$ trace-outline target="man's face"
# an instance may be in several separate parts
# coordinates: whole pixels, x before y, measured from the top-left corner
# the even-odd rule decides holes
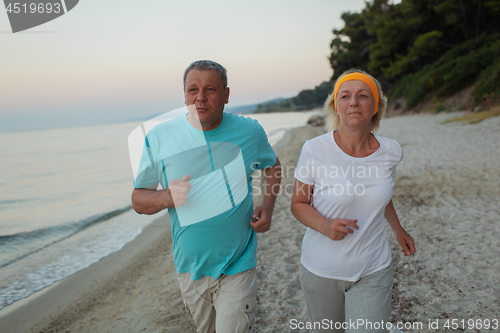
[[[196,123],[200,123],[203,130],[206,131],[214,129],[219,126],[222,120],[224,105],[228,103],[229,95],[229,88],[224,89],[222,83],[219,72],[212,70],[202,71],[193,69],[188,72],[186,78],[184,91],[185,99],[185,103],[188,107],[190,119]]]

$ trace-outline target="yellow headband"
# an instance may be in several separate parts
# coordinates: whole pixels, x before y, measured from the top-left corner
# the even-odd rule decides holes
[[[365,82],[369,87],[375,99],[375,110],[373,116],[377,113],[379,105],[379,93],[376,85],[374,80],[369,76],[363,73],[355,72],[356,73],[351,73],[344,76],[338,81],[335,87],[334,92],[334,105],[336,113],[337,111],[337,94],[340,87],[344,82],[352,80],[357,80]]]

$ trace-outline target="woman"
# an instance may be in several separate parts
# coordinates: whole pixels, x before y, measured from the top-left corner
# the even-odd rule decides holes
[[[300,278],[311,321],[317,324],[314,331],[342,332],[346,330],[363,332],[386,332],[393,280],[390,249],[387,238],[384,217],[389,223],[406,257],[415,253],[414,240],[401,226],[391,199],[396,167],[403,155],[402,149],[397,142],[374,133],[386,109],[387,101],[377,80],[363,71],[349,69],[336,80],[333,92],[326,101],[327,122],[333,131],[308,141],[304,144],[295,173],[296,178],[291,205],[292,214],[302,223],[308,227],[302,245]]]

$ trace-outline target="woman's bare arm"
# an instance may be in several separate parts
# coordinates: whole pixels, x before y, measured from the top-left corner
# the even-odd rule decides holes
[[[333,219],[328,219],[319,213],[311,204],[314,185],[305,184],[296,179],[295,181],[291,204],[291,211],[295,218],[308,227],[315,230],[332,239],[333,240],[341,240],[349,234],[354,232],[355,229],[360,229],[357,225],[357,219],[353,220],[337,218]]]
[[[402,248],[405,256],[411,255],[415,253],[415,247],[413,238],[409,235],[401,225],[394,207],[393,203],[391,198],[389,203],[385,209],[384,215],[395,235],[398,242]]]

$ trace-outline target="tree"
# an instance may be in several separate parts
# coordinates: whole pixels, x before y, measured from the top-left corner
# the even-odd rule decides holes
[[[351,68],[357,68],[366,70],[368,65],[370,45],[375,39],[374,35],[369,35],[366,29],[364,13],[351,13],[347,12],[342,14],[342,19],[345,23],[345,27],[340,30],[333,30],[334,38],[330,45],[332,51],[329,59],[331,67],[333,70],[332,80],[334,80],[343,72]]]
[[[500,1],[496,0],[403,0],[394,6],[389,0],[374,0],[366,3],[366,8],[359,13],[345,13],[341,16],[346,25],[340,30],[333,30],[334,38],[331,43],[330,63],[334,72],[333,79],[349,68],[359,68],[367,70],[383,82],[395,82],[406,75],[420,70],[426,65],[434,62],[444,53],[469,40],[479,38],[483,33],[491,34],[500,31]]]

